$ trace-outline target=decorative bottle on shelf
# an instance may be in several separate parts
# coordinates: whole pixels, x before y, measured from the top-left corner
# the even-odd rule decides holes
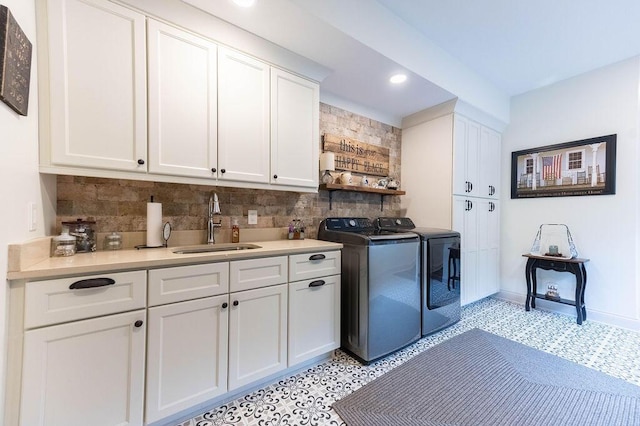
[[[232,243],[239,243],[240,236],[240,230],[238,225],[237,219],[233,220],[231,236],[232,240]]]

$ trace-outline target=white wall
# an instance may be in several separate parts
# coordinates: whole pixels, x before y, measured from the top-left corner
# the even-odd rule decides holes
[[[539,225],[545,223],[564,223],[568,225],[578,248],[579,257],[592,259],[586,266],[588,278],[585,299],[589,319],[637,329],[640,325],[640,298],[638,242],[639,167],[640,153],[638,147],[640,122],[639,94],[640,58],[634,58],[512,98],[510,124],[504,133],[502,155],[503,190],[502,195],[501,280],[501,295],[524,303],[526,292],[524,272],[525,260],[521,255],[528,252]],[[611,195],[537,199],[510,199],[510,157],[512,151],[606,135],[617,133],[616,195]],[[572,275],[548,271],[538,271],[539,288],[550,280],[558,283],[561,296],[572,299],[573,287]],[[574,314],[575,310],[569,306],[538,300],[537,306]]]
[[[38,115],[36,43],[35,2],[22,0],[3,0],[2,4],[7,6],[33,45],[33,51],[28,116],[19,116],[4,103],[0,101],[0,198],[2,205],[0,209],[0,277],[6,277],[7,269],[7,246],[11,243],[19,243],[47,234],[50,230],[46,229],[43,211],[47,212],[47,224],[51,223],[55,198],[55,187],[52,178],[46,177],[42,181],[38,172]],[[0,377],[0,419],[4,417],[3,410],[6,359],[7,289],[6,280],[2,278],[0,294],[0,358],[1,362]],[[30,202],[37,203],[37,230],[32,232],[28,230],[27,210]]]

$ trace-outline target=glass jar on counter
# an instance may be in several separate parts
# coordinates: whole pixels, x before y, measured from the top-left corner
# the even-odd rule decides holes
[[[116,232],[112,232],[106,235],[104,239],[103,248],[105,250],[118,250],[122,249],[123,244],[122,239],[122,235]]]
[[[113,232],[105,236],[104,240],[103,249],[106,250],[120,250],[122,247],[122,237],[118,232]]]
[[[76,222],[62,222],[63,227],[68,227],[70,235],[76,237],[76,253],[88,252],[92,252],[96,251],[95,229],[96,222],[87,220],[78,219]]]
[[[52,243],[51,250],[52,256],[56,257],[73,256],[76,252],[76,238],[68,233],[68,229],[63,229],[63,232],[59,235],[52,238]]]

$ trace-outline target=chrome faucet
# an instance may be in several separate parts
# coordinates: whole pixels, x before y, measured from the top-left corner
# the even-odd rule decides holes
[[[207,244],[215,244],[215,237],[214,232],[215,228],[221,228],[222,224],[220,219],[217,223],[214,220],[214,215],[221,215],[217,193],[213,193],[209,198],[208,209],[207,237]]]

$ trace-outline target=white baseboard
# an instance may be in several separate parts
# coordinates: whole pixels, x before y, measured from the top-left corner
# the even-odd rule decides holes
[[[628,318],[592,309],[587,304],[587,320],[605,324],[634,331],[640,330],[640,319]],[[541,299],[536,299],[536,309],[557,313],[569,316],[576,317],[576,311],[575,307]],[[523,305],[523,310],[526,299],[526,294],[505,291],[501,291],[493,297],[503,300]]]

